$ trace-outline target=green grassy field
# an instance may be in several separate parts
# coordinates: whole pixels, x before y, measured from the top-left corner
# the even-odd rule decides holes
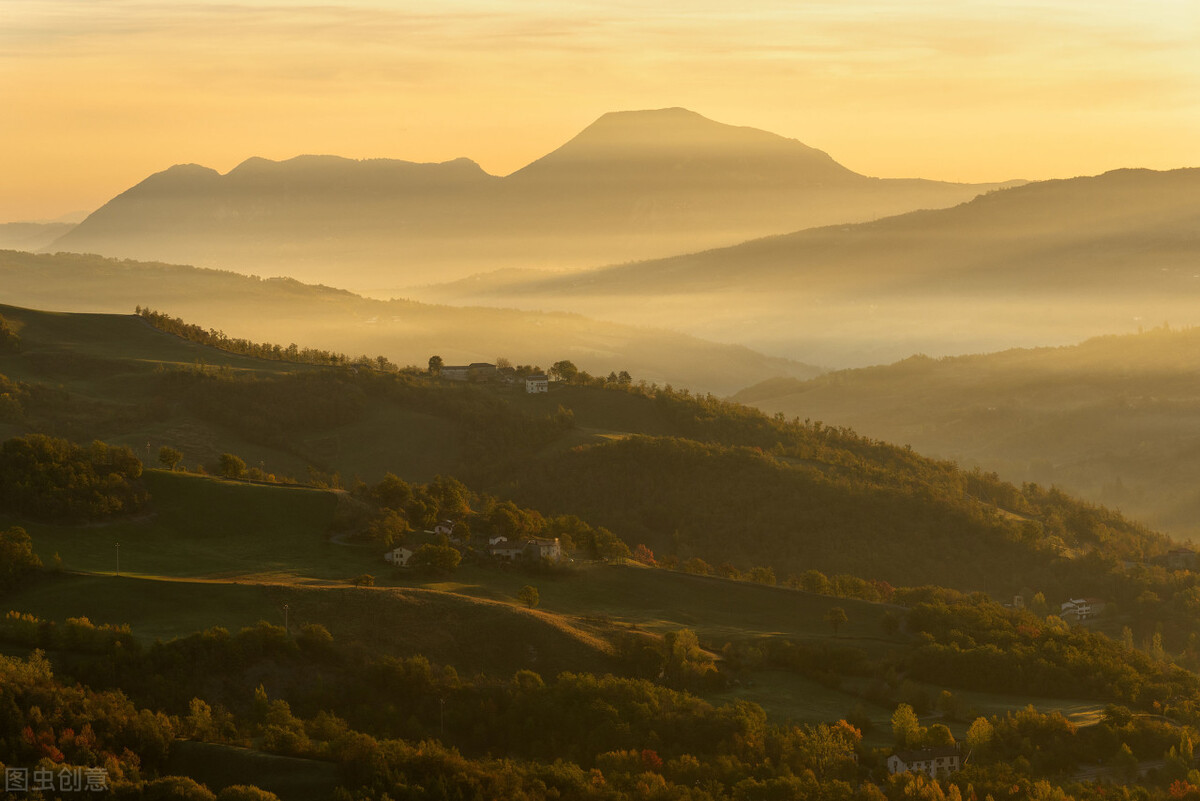
[[[155,470],[145,472],[144,479],[152,498],[149,512],[135,519],[90,526],[66,526],[27,524],[38,554],[47,562],[58,552],[67,569],[98,573],[116,573],[117,543],[120,543],[121,574],[138,576],[300,578],[342,580],[363,572],[364,559],[360,548],[331,543],[325,538],[337,500],[332,492],[297,487],[258,485]]]

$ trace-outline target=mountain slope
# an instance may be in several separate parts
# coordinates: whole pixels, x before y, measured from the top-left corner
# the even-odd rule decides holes
[[[909,444],[923,452],[998,471],[1009,480],[1057,484],[1086,498],[1120,508],[1160,530],[1188,538],[1200,535],[1200,495],[1193,480],[1200,462],[1200,329],[1171,330],[1159,328],[1145,333],[1097,338],[1072,347],[1019,350],[935,360],[918,356],[888,366],[832,373],[810,381],[774,380],[743,390],[734,398],[766,411],[848,425],[869,435]]]
[[[1197,320],[1194,300],[1200,292],[1200,168],[1165,172],[1122,170],[1094,177],[1036,183],[986,194],[954,208],[916,212],[858,225],[824,227],[673,258],[549,276],[493,275],[447,287],[415,290],[416,298],[566,309],[629,323],[653,319],[696,335],[735,342],[817,363],[849,365],[894,360],[918,351],[939,355],[1023,345],[1072,342],[1097,334],[1129,331],[1134,320]]]
[[[606,115],[558,150],[505,178],[490,176],[466,158],[437,165],[381,160],[359,162],[327,156],[306,156],[278,163],[252,158],[224,176],[195,165],[177,166],[146,179],[107,203],[48,249],[191,263],[260,273],[267,271],[381,292],[424,280],[451,278],[503,266],[575,267],[666,255],[821,224],[874,218],[915,208],[953,205],[995,186],[864,178],[837,164],[829,156],[798,142],[761,131],[718,124],[681,108]]]

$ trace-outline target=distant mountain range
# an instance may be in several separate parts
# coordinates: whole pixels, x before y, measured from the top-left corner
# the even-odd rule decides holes
[[[8,249],[36,251],[48,246],[74,228],[75,223],[61,222],[42,223],[38,222],[12,222],[10,223],[0,223],[0,249]]]
[[[862,224],[828,226],[688,255],[566,274],[498,272],[444,285],[414,289],[411,296],[432,301],[566,309],[629,323],[651,321],[722,341],[733,341],[810,362],[847,365],[893,360],[916,352],[944,354],[1081,340],[1096,333],[1132,330],[1139,317],[1151,322],[1199,320],[1195,300],[1200,298],[1200,168],[1171,171],[1121,170],[1094,177],[1040,182],[990,193],[950,209],[919,211]]]
[[[503,267],[574,268],[671,255],[819,225],[869,220],[916,209],[952,206],[998,186],[868,178],[843,167],[825,153],[772,133],[718,123],[677,108],[606,114],[560,148],[505,178],[491,176],[467,158],[435,165],[389,160],[356,161],[330,156],[303,156],[280,163],[253,157],[225,175],[198,165],[179,165],[151,176],[107,203],[46,249],[175,262],[321,281],[376,292]]]

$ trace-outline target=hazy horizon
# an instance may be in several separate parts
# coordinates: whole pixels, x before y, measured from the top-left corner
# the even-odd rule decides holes
[[[143,178],[176,163],[198,163],[226,172],[253,155],[280,161],[303,153],[440,162],[467,156],[498,176],[536,160],[607,111],[684,106],[709,117],[776,132],[826,151],[851,169],[866,175],[974,182],[1071,177],[1122,167],[1172,168],[1194,165],[1194,143],[1200,136],[1200,64],[1193,57],[1200,12],[1183,0],[1139,4],[1059,2],[1018,9],[984,0],[906,4],[877,0],[865,5],[761,3],[735,13],[713,3],[593,3],[546,11],[532,4],[461,0],[430,11],[409,2],[373,2],[298,6],[264,0],[189,3],[14,0],[0,11],[0,98],[17,124],[0,131],[8,191],[0,201],[0,220],[54,219],[81,208],[95,208]]]

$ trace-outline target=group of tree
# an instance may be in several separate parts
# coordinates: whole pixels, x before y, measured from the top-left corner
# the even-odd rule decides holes
[[[82,446],[60,439],[38,434],[10,439],[0,445],[0,509],[11,513],[40,519],[73,522],[91,521],[141,511],[150,497],[140,481],[142,464],[129,448],[96,441],[89,446]]]
[[[193,342],[228,352],[257,358],[301,364],[350,367],[392,372],[399,368],[384,356],[371,357],[364,355],[352,358],[344,354],[315,348],[300,348],[295,343],[285,346],[269,343],[257,343],[241,338],[231,338],[222,331],[202,327],[138,305],[135,312],[155,328]]]

